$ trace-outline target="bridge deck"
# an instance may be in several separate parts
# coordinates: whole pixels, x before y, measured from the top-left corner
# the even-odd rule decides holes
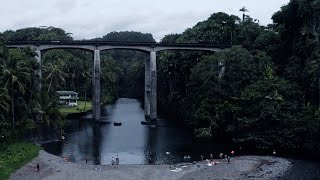
[[[146,42],[127,42],[107,41],[77,41],[79,40],[71,41],[67,41],[53,40],[51,41],[6,41],[5,44],[8,45],[33,45],[37,46],[44,45],[92,45],[99,46],[103,45],[122,46],[138,46],[159,47],[185,47],[204,48],[220,48],[222,49],[231,47],[231,45],[218,45],[206,43],[166,43]]]

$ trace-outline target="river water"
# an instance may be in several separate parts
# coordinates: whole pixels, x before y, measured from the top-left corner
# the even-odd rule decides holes
[[[86,156],[88,156],[88,164],[110,164],[112,157],[119,156],[121,164],[167,164],[180,163],[185,161],[184,156],[190,155],[191,161],[200,159],[200,154],[203,154],[207,159],[210,153],[217,156],[219,152],[230,152],[226,145],[217,143],[212,143],[196,142],[192,137],[192,132],[187,128],[180,125],[171,119],[159,118],[158,123],[159,127],[156,129],[151,129],[146,125],[141,125],[141,121],[145,120],[144,115],[144,111],[140,103],[134,99],[121,98],[113,104],[103,107],[101,122],[96,122],[91,119],[90,115],[85,118],[71,120],[67,120],[65,130],[66,134],[63,143],[52,143],[44,145],[45,150],[56,155],[65,157],[73,162],[80,163],[85,163]],[[122,126],[114,126],[113,122],[121,122]]]

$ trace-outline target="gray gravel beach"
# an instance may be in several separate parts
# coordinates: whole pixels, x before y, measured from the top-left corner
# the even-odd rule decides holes
[[[182,170],[178,172],[172,172],[169,165],[120,165],[116,166],[106,165],[96,165],[78,164],[70,162],[66,162],[63,158],[53,155],[41,150],[36,158],[32,162],[28,163],[11,175],[10,180],[38,180],[42,179],[49,180],[86,180],[115,179],[119,180],[148,179],[162,180],[181,179],[185,180],[208,179],[276,179],[281,176],[291,168],[291,164],[287,159],[268,156],[241,156],[232,158],[230,163],[225,162],[222,160],[214,160],[219,163],[217,165],[207,166],[207,162],[205,161],[194,164],[177,164],[176,167]],[[38,162],[40,165],[40,172],[35,171],[34,168]],[[188,167],[180,167],[184,165]]]

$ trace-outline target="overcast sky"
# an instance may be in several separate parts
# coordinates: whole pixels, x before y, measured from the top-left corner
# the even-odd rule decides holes
[[[26,27],[50,26],[59,27],[73,34],[74,39],[86,39],[103,36],[113,31],[139,31],[145,33],[151,33],[158,42],[165,34],[176,33],[182,33],[186,28],[194,26],[197,22],[205,20],[212,14],[216,12],[227,12],[225,13],[241,16],[240,8],[244,6],[249,10],[248,14],[255,19],[259,19],[261,24],[265,25],[272,22],[271,16],[283,6],[289,2],[289,0],[0,0],[1,4],[0,9],[0,31],[2,32],[9,29],[14,30]]]

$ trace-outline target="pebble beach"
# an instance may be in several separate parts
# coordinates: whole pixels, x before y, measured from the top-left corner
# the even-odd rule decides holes
[[[132,180],[138,179],[163,180],[189,180],[220,179],[230,179],[234,180],[241,179],[276,179],[284,175],[292,166],[289,160],[283,158],[268,156],[239,156],[231,158],[230,164],[220,159],[215,159],[216,165],[210,164],[206,161],[200,161],[193,163],[189,163],[177,164],[173,167],[169,165],[119,165],[115,166],[109,165],[96,165],[78,164],[66,161],[61,157],[53,155],[41,150],[36,158],[11,175],[10,180],[23,180],[27,179],[38,180],[99,180],[103,179]],[[40,171],[39,172],[34,169],[39,163],[40,167]]]

